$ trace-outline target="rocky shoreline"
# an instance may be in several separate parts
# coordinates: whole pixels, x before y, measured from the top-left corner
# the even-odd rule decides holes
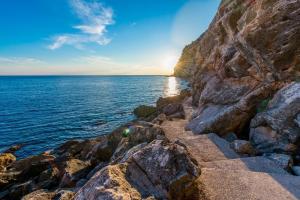
[[[183,91],[178,96],[158,99],[156,107],[142,106],[134,110],[138,119],[118,128],[110,134],[83,141],[70,141],[49,152],[17,161],[13,154],[14,148],[0,155],[0,199],[50,200],[74,199],[78,200],[91,199],[126,200],[153,199],[204,200],[261,199],[283,200],[300,199],[300,50],[300,2],[296,0],[222,0],[217,14],[207,31],[195,41],[185,48],[175,70],[175,75],[190,80],[192,91]]]
[[[4,153],[0,154],[0,199],[106,199],[171,199],[185,199],[192,191],[194,182],[201,172],[197,165],[183,145],[170,142],[159,125],[165,120],[175,118],[184,118],[184,112],[181,102],[190,96],[189,91],[182,91],[179,96],[158,99],[155,113],[141,105],[139,118],[114,130],[111,134],[105,135],[92,139],[80,141],[75,140],[67,142],[55,149],[36,156],[32,156],[18,161],[12,153],[19,148],[13,147]],[[98,186],[104,189],[98,190]]]

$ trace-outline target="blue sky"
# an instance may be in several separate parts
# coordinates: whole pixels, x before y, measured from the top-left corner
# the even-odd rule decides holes
[[[25,0],[2,0],[0,6],[0,75],[17,75],[96,74],[170,74],[185,45],[198,38],[207,28],[217,10],[220,0]]]

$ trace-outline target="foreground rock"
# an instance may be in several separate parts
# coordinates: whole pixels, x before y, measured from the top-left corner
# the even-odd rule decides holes
[[[162,140],[156,140],[136,152],[124,162],[120,164],[108,166],[100,171],[76,194],[75,199],[79,200],[84,199],[143,199],[153,197],[151,198],[164,199],[188,199],[196,188],[194,184],[196,179],[199,174],[199,169],[189,156],[188,153],[184,147],[179,145],[170,143]]]
[[[72,199],[63,188],[70,188],[75,192],[81,188],[92,176],[104,167],[110,165],[117,164],[126,160],[135,152],[141,149],[154,140],[159,139],[164,139],[164,133],[158,125],[146,122],[131,122],[118,128],[110,134],[93,139],[80,141],[69,141],[57,148],[44,154],[29,157],[22,160],[15,161],[15,157],[11,154],[7,153],[1,154],[0,159],[2,168],[0,171],[0,199],[7,200],[13,199],[15,200],[23,198],[28,199]],[[60,194],[60,198],[56,196]]]
[[[252,144],[258,151],[262,153],[273,152],[294,152],[298,149],[296,145],[300,138],[300,128],[297,123],[297,116],[300,112],[300,83],[292,83],[283,88],[277,92],[273,98],[269,103],[265,111],[257,114],[251,122],[251,126],[250,139]]]

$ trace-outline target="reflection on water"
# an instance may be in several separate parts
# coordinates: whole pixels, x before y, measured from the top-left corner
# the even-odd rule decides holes
[[[179,94],[180,92],[180,79],[175,77],[168,77],[168,78],[164,87],[164,96],[174,96]]]

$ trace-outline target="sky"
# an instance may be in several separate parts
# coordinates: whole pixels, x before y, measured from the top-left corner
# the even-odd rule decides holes
[[[207,29],[215,14],[221,0],[25,0],[1,0],[0,7],[0,75],[154,75],[158,74],[167,75],[171,74],[184,46],[195,40]]]

